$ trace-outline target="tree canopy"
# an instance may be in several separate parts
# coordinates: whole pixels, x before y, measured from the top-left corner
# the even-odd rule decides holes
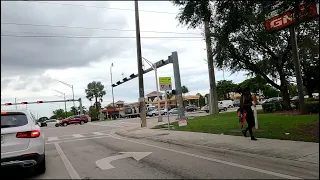
[[[101,103],[103,100],[103,96],[106,95],[106,91],[104,89],[104,85],[101,84],[101,82],[92,81],[87,85],[87,89],[85,89],[86,97],[89,101],[95,100],[95,102],[94,104],[97,110],[100,106],[101,108]]]
[[[219,1],[173,1],[173,4],[180,7],[180,12],[177,17],[180,24],[187,25],[192,28],[199,27],[204,20],[209,21],[211,29],[211,35],[213,39],[213,52],[215,56],[215,63],[218,68],[222,68],[229,69],[231,73],[242,71],[247,71],[249,75],[259,76],[276,89],[280,90],[284,101],[283,104],[285,108],[290,108],[289,99],[288,86],[295,76],[292,58],[290,34],[287,28],[270,34],[265,31],[264,23],[263,0],[252,0],[234,1],[223,0]],[[301,63],[302,68],[303,82],[310,93],[315,90],[319,91],[319,83],[315,84],[315,81],[319,82],[319,41],[319,25],[317,21],[309,21],[311,22],[301,23],[298,27],[297,37]],[[210,18],[206,17],[210,14]],[[291,3],[286,1],[285,3]]]

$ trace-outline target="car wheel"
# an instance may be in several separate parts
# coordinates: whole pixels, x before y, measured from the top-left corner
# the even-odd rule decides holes
[[[225,106],[224,111],[227,111],[227,108]]]
[[[63,126],[67,126],[68,125],[65,121],[63,124]]]
[[[83,125],[84,123],[84,121],[80,121],[80,124]]]
[[[38,164],[35,165],[35,173],[40,174],[42,174],[46,172],[46,167],[45,154],[44,157],[42,161]]]
[[[55,127],[59,127],[59,124],[56,124]]]
[[[157,116],[154,114],[152,114],[152,116]]]

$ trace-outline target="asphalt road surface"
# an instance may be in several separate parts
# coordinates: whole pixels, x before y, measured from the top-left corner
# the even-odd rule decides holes
[[[120,120],[90,123],[83,125],[72,125],[65,127],[43,128],[43,132],[46,138],[46,160],[47,170],[45,174],[39,175],[34,175],[25,171],[5,170],[1,169],[2,177],[41,179],[120,179],[161,179],[165,178],[174,179],[214,179],[218,178],[239,179],[290,179],[319,177],[319,174],[303,168],[289,165],[281,160],[242,156],[225,153],[208,151],[209,150],[196,149],[158,142],[125,138],[113,134],[112,131],[118,128],[135,127],[139,127],[140,123],[135,119]],[[157,122],[156,118],[147,120]]]

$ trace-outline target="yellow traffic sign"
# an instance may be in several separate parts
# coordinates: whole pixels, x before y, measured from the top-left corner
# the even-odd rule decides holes
[[[172,77],[159,77],[159,84],[162,85],[167,85],[172,83],[171,78]]]

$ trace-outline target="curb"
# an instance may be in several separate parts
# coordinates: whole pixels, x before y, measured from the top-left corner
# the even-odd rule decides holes
[[[119,132],[114,132],[115,134],[120,136],[123,137],[135,139],[143,139],[148,140],[165,143],[186,147],[198,149],[213,151],[213,152],[225,154],[226,153],[231,153],[237,155],[242,155],[251,157],[268,158],[268,159],[273,158],[284,160],[293,163],[306,163],[312,165],[320,165],[318,164],[313,162],[303,161],[297,160],[300,158],[285,158],[280,156],[272,155],[268,155],[261,154],[254,152],[246,152],[243,149],[233,150],[225,148],[219,148],[195,144],[191,144],[186,142],[181,142],[173,140],[169,140],[154,138],[160,135],[142,137],[138,137],[131,135],[126,134]],[[126,132],[135,131],[131,129]]]

